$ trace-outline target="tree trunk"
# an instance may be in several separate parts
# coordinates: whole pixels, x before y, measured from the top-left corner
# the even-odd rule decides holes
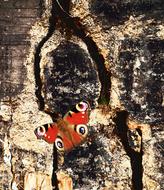
[[[163,190],[163,164],[162,160],[163,152],[163,125],[164,121],[163,96],[164,85],[163,81],[164,39],[163,13],[164,4],[162,0],[123,1],[91,0],[66,1],[62,0],[16,0],[6,1],[0,0],[0,73],[0,146],[1,150],[0,163],[0,189],[5,190],[30,190],[35,189],[48,190],[52,189],[67,190],[75,189],[84,190],[98,189],[103,190],[119,190],[123,189],[130,190]],[[89,125],[89,134],[85,143],[71,151],[63,156],[58,153],[53,145],[37,139],[34,133],[35,128],[46,123],[50,123],[56,120],[55,115],[61,114],[63,116],[70,108],[81,100],[87,100],[91,106],[91,110]]]

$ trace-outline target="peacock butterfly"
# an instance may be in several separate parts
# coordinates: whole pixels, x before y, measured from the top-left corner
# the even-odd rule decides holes
[[[55,145],[58,151],[64,151],[68,152],[69,151],[80,144],[84,141],[88,133],[88,129],[87,124],[89,120],[90,106],[88,102],[84,101],[82,101],[75,105],[75,106],[71,111],[67,112],[65,116],[62,118],[57,119],[57,122],[48,124],[45,124],[41,126],[36,128],[34,132],[38,139],[44,139],[46,142],[51,143],[55,143]]]

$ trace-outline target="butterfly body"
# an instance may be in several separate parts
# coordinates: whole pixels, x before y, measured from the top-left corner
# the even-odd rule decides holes
[[[46,124],[37,128],[36,127],[35,133],[38,139],[39,138],[44,139],[46,142],[51,143],[55,143],[56,148],[60,151],[69,151],[84,141],[88,133],[88,129],[87,124],[89,120],[89,111],[90,107],[88,103],[89,102],[81,102],[78,104],[76,104],[75,108],[71,111],[68,112],[63,118],[59,118],[55,123],[50,124]]]

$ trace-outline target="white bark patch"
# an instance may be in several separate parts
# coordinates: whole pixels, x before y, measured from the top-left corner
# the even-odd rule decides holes
[[[51,181],[51,176],[46,175],[43,173],[36,173],[30,172],[32,173],[26,173],[24,180],[24,190],[40,189],[43,190],[52,190]]]
[[[11,143],[10,145],[7,137],[8,136],[5,136],[4,143],[4,161],[7,166],[11,166],[11,151],[10,153],[11,147]]]

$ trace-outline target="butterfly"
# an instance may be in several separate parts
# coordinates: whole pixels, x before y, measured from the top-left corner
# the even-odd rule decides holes
[[[58,151],[63,152],[68,152],[74,148],[75,147],[79,145],[86,139],[88,132],[88,128],[87,124],[89,121],[90,107],[89,103],[85,101],[82,101],[77,104],[76,104],[72,110],[67,112],[65,116],[62,118],[57,119],[57,121],[53,123],[47,124],[45,124],[41,126],[36,128],[34,132],[38,139],[42,139],[49,143],[55,143],[55,145]]]

